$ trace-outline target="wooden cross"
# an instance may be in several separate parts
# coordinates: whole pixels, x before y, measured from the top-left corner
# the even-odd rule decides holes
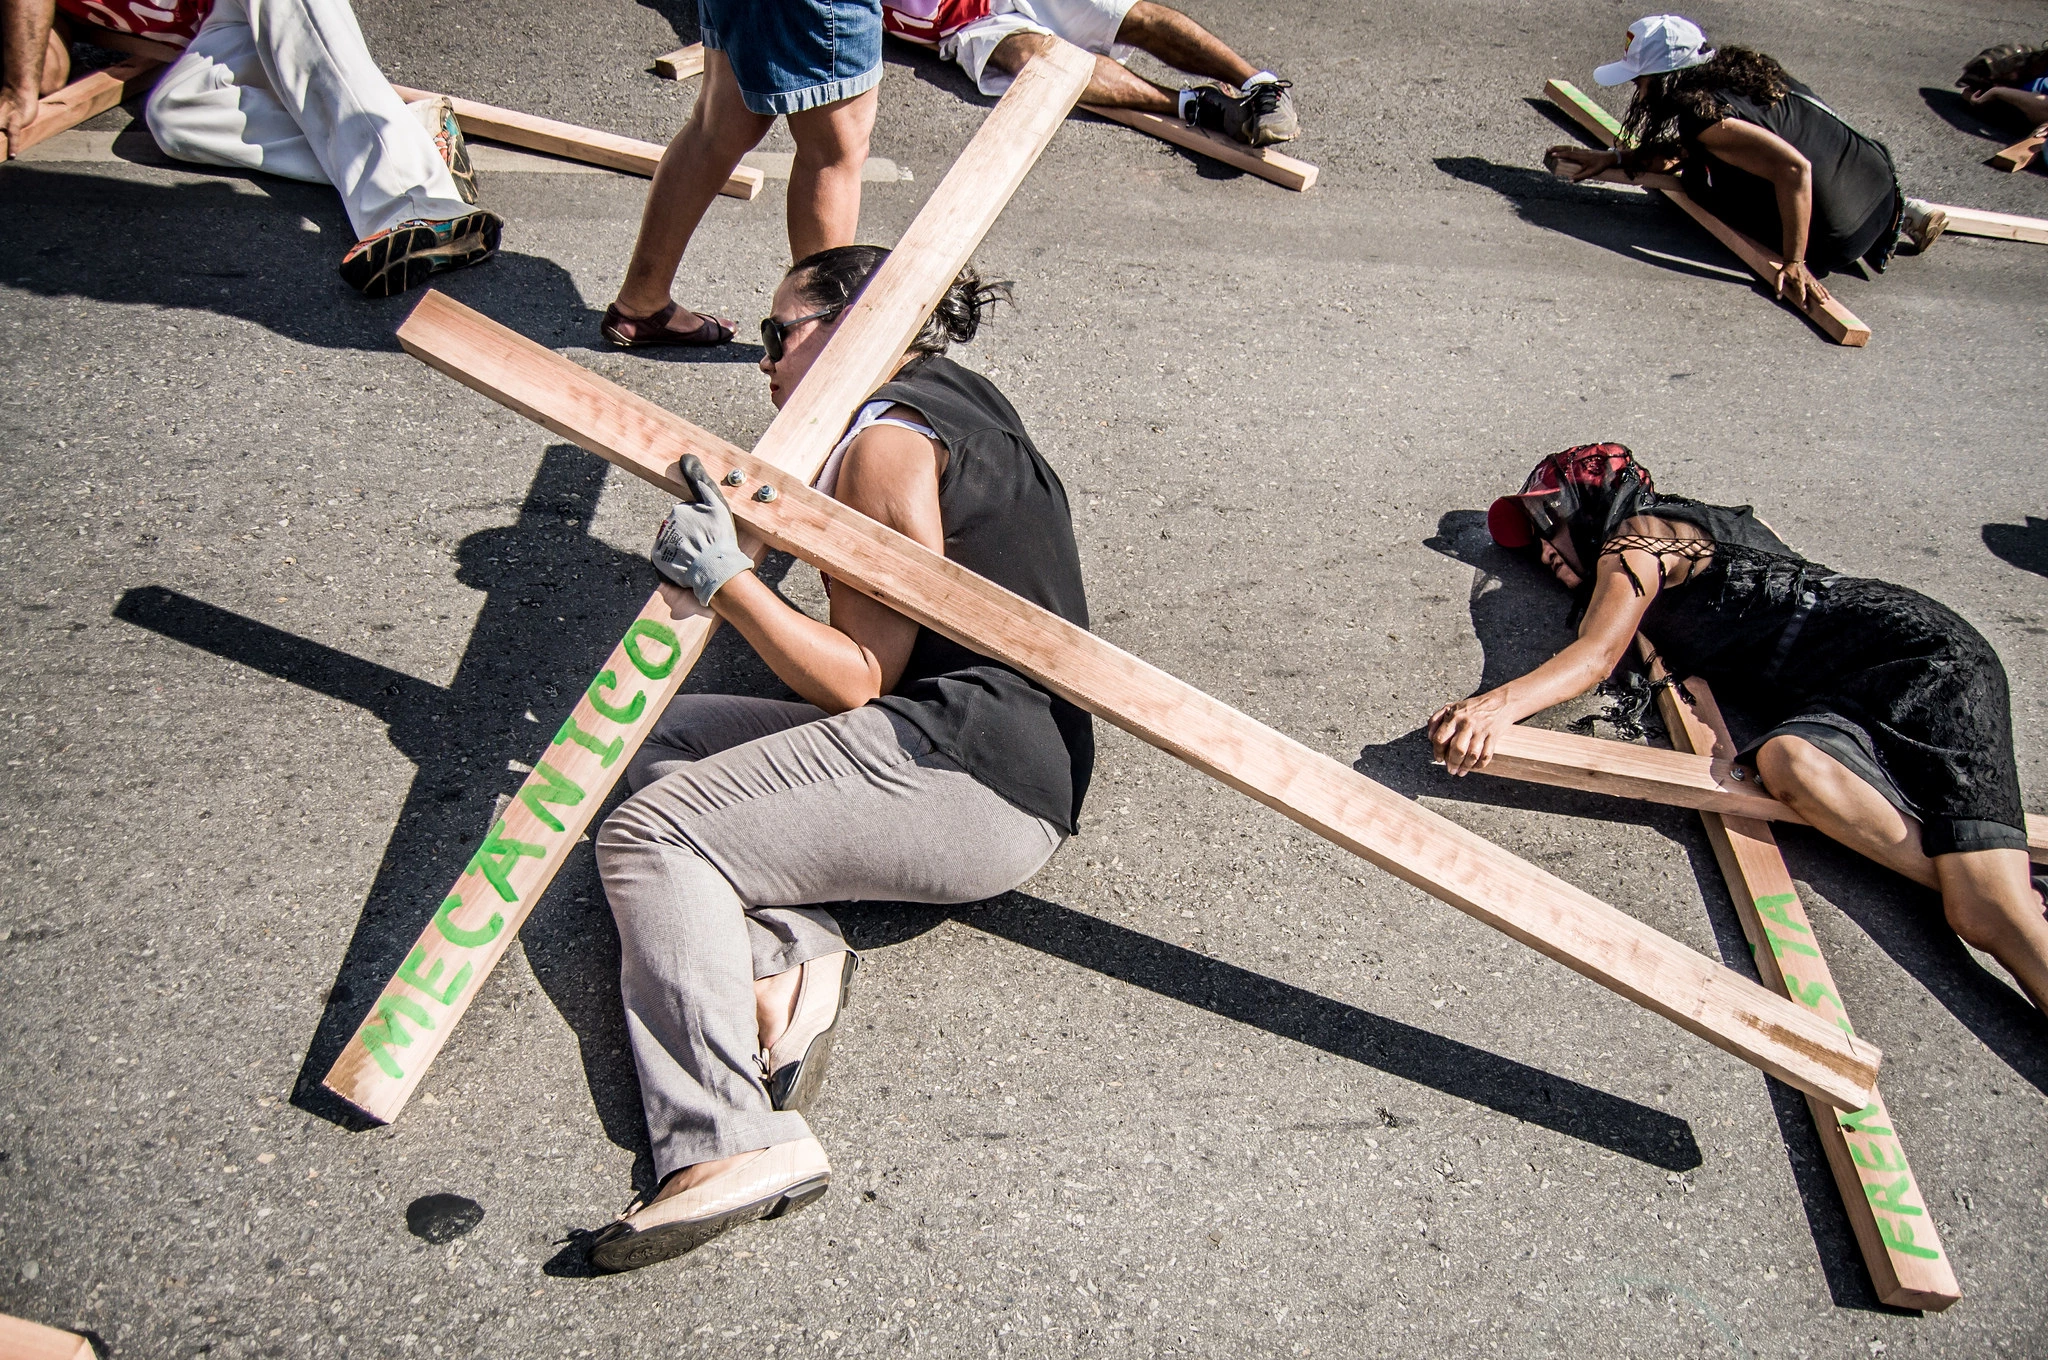
[[[695,452],[724,483],[750,548],[764,540],[975,651],[991,656],[1412,883],[1804,1090],[1850,1109],[1867,1105],[1879,1055],[1870,1045],[1493,845],[809,488],[811,470],[885,375],[978,236],[942,225],[969,205],[990,219],[1030,159],[1005,153],[1004,111],[1031,122],[1032,156],[1085,83],[1086,64],[1058,64],[1071,47],[1027,67],[751,455],[438,294],[429,294],[399,333],[408,352],[679,497],[678,458]],[[379,1119],[393,1117],[625,761],[666,704],[712,625],[707,614],[658,591],[444,904],[327,1078],[327,1087]],[[979,186],[955,201],[948,187],[989,178],[1006,161],[1000,194]]]

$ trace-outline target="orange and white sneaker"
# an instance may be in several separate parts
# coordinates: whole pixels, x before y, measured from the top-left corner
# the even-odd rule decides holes
[[[344,280],[367,297],[390,297],[409,290],[436,273],[475,264],[490,257],[499,248],[503,224],[495,214],[482,210],[446,221],[413,220],[405,222],[357,242],[340,261],[339,272]]]

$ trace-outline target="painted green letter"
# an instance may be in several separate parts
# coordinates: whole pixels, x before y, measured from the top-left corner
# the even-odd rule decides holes
[[[572,713],[555,735],[552,744],[558,745],[566,741],[572,741],[597,754],[600,759],[601,767],[608,768],[623,751],[623,738],[615,738],[609,745],[603,744],[578,726]]]
[[[423,979],[417,970],[425,960],[425,949],[417,946],[396,974],[397,979],[412,986],[446,1006],[451,1005],[456,997],[460,994],[473,973],[472,964],[465,962],[444,990],[435,990],[444,969],[444,962],[436,958]]]
[[[1926,1259],[1938,1259],[1940,1255],[1938,1251],[1916,1245],[1913,1227],[1910,1223],[1894,1221],[1879,1217],[1874,1220],[1880,1236],[1888,1248],[1910,1255]]]
[[[595,710],[602,716],[621,725],[632,724],[645,709],[646,696],[644,691],[636,691],[629,703],[622,706],[614,706],[602,697],[601,691],[617,687],[617,676],[615,671],[607,669],[594,680],[587,691],[587,697]]]
[[[360,1038],[386,1076],[396,1080],[405,1075],[388,1051],[394,1047],[408,1047],[413,1039],[402,1027],[400,1016],[427,1030],[434,1027],[425,1009],[408,997],[387,994],[380,997],[373,1010],[373,1019],[364,1025]]]
[[[667,676],[674,668],[680,657],[680,645],[673,630],[658,622],[648,619],[637,619],[630,627],[621,644],[636,669],[649,679],[658,680]],[[639,644],[642,638],[651,640],[669,649],[667,657],[659,666],[652,665],[643,656]]]
[[[445,939],[458,947],[473,948],[486,944],[497,936],[504,924],[503,916],[494,912],[486,925],[476,929],[466,929],[456,925],[452,919],[452,913],[464,906],[460,895],[451,895],[446,898],[434,917],[434,925]]]
[[[506,822],[501,818],[494,824],[485,841],[467,866],[467,872],[481,873],[507,902],[518,901],[517,893],[508,881],[519,856],[544,858],[545,847],[504,837]]]
[[[542,805],[549,802],[571,807],[581,802],[585,791],[572,780],[554,769],[544,760],[539,762],[520,790],[517,798],[540,821],[556,832],[564,831],[564,824]]]
[[[1877,1107],[1874,1103],[1854,1112],[1837,1111],[1837,1119],[1841,1127],[1851,1132],[1875,1136],[1890,1136],[1894,1133],[1891,1128],[1872,1124],[1868,1122],[1877,1116]]]

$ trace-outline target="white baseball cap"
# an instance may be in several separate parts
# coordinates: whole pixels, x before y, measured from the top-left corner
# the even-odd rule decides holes
[[[1601,86],[1619,86],[1639,76],[1677,71],[1708,62],[1717,54],[1706,46],[1705,35],[1697,25],[1678,15],[1652,15],[1639,20],[1628,29],[1631,40],[1622,59],[1596,67],[1593,78]]]

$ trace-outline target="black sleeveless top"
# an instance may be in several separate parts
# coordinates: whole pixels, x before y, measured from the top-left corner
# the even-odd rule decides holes
[[[1889,153],[1881,143],[1854,130],[1817,100],[1807,85],[1788,78],[1790,92],[1768,108],[1730,90],[1716,92],[1729,116],[1771,131],[1805,156],[1812,165],[1812,206],[1808,250],[1809,262],[1819,267],[1840,268],[1871,251],[1894,216],[1896,176]],[[1696,140],[1712,123],[1688,116],[1681,118],[1679,135],[1688,152],[1682,177],[1688,193],[1717,216],[1775,251],[1782,245],[1782,230],[1773,183],[1715,158]]]
[[[989,380],[941,356],[918,358],[873,395],[917,411],[949,451],[938,493],[947,558],[1081,627],[1088,627],[1088,614],[1069,504],[1060,479],[1033,444],[1014,408]],[[892,692],[873,701],[923,731],[936,748],[981,783],[1023,810],[1073,834],[1092,771],[1094,747],[1091,717],[1008,667],[921,627],[903,674]]]
[[[1678,585],[1663,588],[1644,615],[1641,628],[1676,676],[1698,675],[1718,685],[1724,680],[1761,678],[1804,596],[1816,582],[1836,576],[1828,568],[1809,562],[1756,518],[1751,507],[1721,507],[1674,496],[1658,495],[1637,511],[1700,528],[1712,546],[1711,560]],[[1602,555],[1622,547],[1673,547],[1682,540],[1639,540],[1621,534],[1603,544]]]

